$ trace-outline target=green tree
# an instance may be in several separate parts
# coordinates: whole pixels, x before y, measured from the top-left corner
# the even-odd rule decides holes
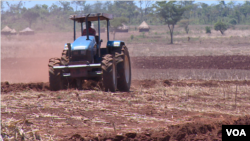
[[[1,13],[4,7],[3,4],[3,1],[2,0],[0,1],[0,5]]]
[[[82,8],[86,3],[86,1],[72,1],[71,4],[74,4],[76,9],[75,11],[79,11],[77,9],[79,6],[82,12]]]
[[[250,6],[250,1],[245,1],[245,3],[243,4]]]
[[[145,4],[144,15],[148,15],[150,12],[151,14],[152,8],[153,1],[145,1]]]
[[[237,23],[236,19],[232,19],[228,22],[231,24],[234,25],[238,24]]]
[[[183,7],[180,5],[174,4],[177,2],[173,1],[168,1],[170,2],[162,1],[157,1],[155,7],[157,12],[156,14],[163,19],[165,23],[163,24],[167,24],[170,31],[171,40],[171,44],[173,44],[173,35],[174,27],[178,21],[180,21],[184,12],[186,9],[187,8]]]
[[[205,3],[201,3],[202,11],[201,9],[202,14],[202,17],[204,21],[204,24],[206,24],[209,20],[210,15],[209,8],[208,4]]]
[[[73,11],[73,9],[70,5],[70,2],[64,1],[59,1],[60,5],[62,5],[63,12],[67,13],[71,11]]]
[[[3,15],[2,17],[3,13],[4,6],[3,5],[3,1],[1,0],[0,3],[0,14],[1,12],[0,17],[2,21],[3,19]]]
[[[84,10],[83,13],[91,13],[91,7],[93,7],[89,4],[85,4],[84,6]]]
[[[19,2],[15,4],[11,4],[7,1],[4,1],[8,7],[9,9],[4,12],[4,15],[2,15],[4,19],[8,19],[8,23],[7,21],[8,25],[10,23],[15,23],[20,20],[22,15],[21,15],[23,7],[23,6],[25,2],[21,1],[19,1]]]
[[[96,1],[93,5],[92,7],[94,7],[91,9],[95,10],[92,12],[97,13],[104,12],[103,9],[103,3],[100,1]]]
[[[183,27],[186,33],[187,35],[189,31],[189,28],[188,28],[190,21],[189,23],[189,19],[183,19],[181,20],[180,20],[178,24],[179,24],[180,27]]]
[[[50,13],[53,14],[59,14],[59,13],[61,10],[62,9],[55,4],[52,4],[49,8]]]
[[[247,2],[243,3],[245,4],[241,6],[239,10],[240,10],[240,11],[244,16],[246,21],[248,14],[250,14],[250,2],[245,1]]]
[[[127,17],[129,21],[127,22],[131,22],[131,20],[134,15],[133,11],[134,12],[136,8],[136,7],[135,3],[132,1],[115,1],[113,5],[113,10],[115,17]]]
[[[112,1],[106,1],[104,4],[104,8],[106,13],[113,13],[113,7],[111,6],[113,6],[111,2]]]
[[[35,5],[32,9],[38,13],[39,13],[39,16],[42,21],[42,22],[46,21],[48,14],[49,16],[48,5],[44,4],[42,5]]]
[[[116,30],[120,25],[121,27],[123,23],[127,23],[128,22],[128,18],[122,17],[116,17],[118,18],[113,18],[115,19],[111,20],[110,24],[111,22],[111,28],[113,31],[113,40],[115,40],[115,36]]]
[[[220,3],[219,4],[223,7],[227,6],[226,5],[225,1],[223,0],[218,2]]]
[[[239,11],[237,9],[234,14],[237,20],[238,25],[240,22],[241,16]]]
[[[21,13],[21,9],[24,3],[25,2],[19,1],[19,3],[17,4],[9,4],[9,3],[7,0],[6,3],[9,8],[9,12],[13,14],[17,14],[16,15]]]
[[[227,29],[227,25],[224,23],[220,21],[216,23],[215,22],[214,28],[216,31],[220,31],[222,35],[223,33],[224,35],[224,33]]]
[[[28,9],[24,12],[23,17],[24,19],[28,21],[29,25],[30,29],[32,24],[35,20],[36,22],[36,20],[39,16],[39,13],[34,9]]]
[[[181,5],[186,7],[186,9],[183,15],[184,18],[189,19],[191,18],[193,12],[192,9],[194,8],[194,4],[192,3],[195,1],[179,1],[179,2]]]

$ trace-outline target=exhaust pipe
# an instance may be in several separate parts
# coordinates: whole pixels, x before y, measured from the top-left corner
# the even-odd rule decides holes
[[[68,52],[69,60],[70,62],[71,56],[71,43],[67,43],[68,48]]]
[[[87,40],[89,40],[89,33],[88,22],[88,18],[90,14],[88,14],[85,19],[86,25],[87,37],[86,41]]]

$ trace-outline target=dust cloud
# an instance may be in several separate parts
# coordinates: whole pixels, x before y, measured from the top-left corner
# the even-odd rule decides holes
[[[21,35],[12,36],[10,37],[2,36],[1,45],[1,82],[7,81],[11,83],[19,83],[24,82],[22,83],[37,82],[48,82],[48,62],[49,58],[56,57],[60,57],[65,43],[72,41],[66,39],[68,35],[60,36],[60,33],[38,33],[34,35],[19,36]]]

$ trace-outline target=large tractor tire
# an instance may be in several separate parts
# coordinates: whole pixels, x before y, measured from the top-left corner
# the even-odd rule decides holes
[[[101,66],[103,74],[103,84],[106,92],[107,91],[115,92],[117,87],[117,75],[116,62],[114,56],[110,54],[106,54],[103,58],[101,64]]]
[[[65,65],[63,66],[68,65],[69,61],[68,52],[68,50],[63,50],[61,58],[61,65]]]
[[[61,74],[59,70],[57,70],[53,69],[53,66],[60,66],[61,62],[59,58],[53,58],[49,59],[49,65],[48,63],[49,69],[49,76],[50,90],[55,91],[62,89],[62,85]]]
[[[117,67],[118,77],[119,75],[117,82],[117,86],[118,90],[128,92],[130,90],[131,80],[131,66],[129,53],[127,48],[124,44],[121,51],[121,53],[117,53],[116,51],[116,59]]]

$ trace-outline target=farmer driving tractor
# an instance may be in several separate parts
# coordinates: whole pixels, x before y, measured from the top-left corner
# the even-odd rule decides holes
[[[72,87],[77,87],[77,89],[82,89],[82,80],[102,80],[104,88],[103,90],[108,91],[114,92],[117,90],[129,92],[130,91],[131,77],[131,67],[129,54],[128,49],[125,44],[125,42],[117,40],[113,41],[109,40],[109,28],[110,22],[113,18],[113,14],[101,13],[90,13],[88,14],[72,15],[71,14],[69,18],[74,21],[74,27],[73,42],[65,43],[64,46],[61,58],[56,57],[54,58],[50,58],[48,66],[49,66],[49,74],[50,90],[56,91],[64,89],[68,89]],[[103,42],[100,36],[100,20],[106,21],[107,29],[107,40],[106,47],[101,48],[101,42]],[[80,23],[81,27],[81,31],[80,32],[82,36],[76,38],[76,22]],[[98,21],[98,33],[96,33],[95,29],[91,28],[91,21]],[[83,25],[86,24],[86,28],[87,29],[83,30]]]
[[[88,21],[88,22],[89,35],[94,35],[95,37],[96,33],[95,29],[91,28],[91,21]],[[87,30],[86,29],[88,28],[84,29],[82,35],[87,35]]]

